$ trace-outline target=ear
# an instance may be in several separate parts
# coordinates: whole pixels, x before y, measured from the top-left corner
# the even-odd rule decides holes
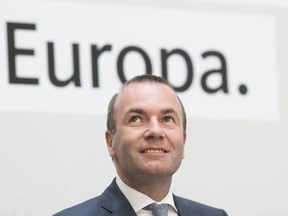
[[[186,143],[186,139],[187,135],[185,131],[183,134],[183,140],[184,146]]]
[[[116,156],[116,152],[115,151],[113,141],[113,136],[114,136],[110,131],[106,130],[105,134],[106,142],[108,150],[108,151],[112,159]]]
[[[186,133],[185,131],[183,134],[183,144],[185,148],[187,134]],[[183,152],[182,159],[184,159],[185,155],[185,149],[184,147]]]

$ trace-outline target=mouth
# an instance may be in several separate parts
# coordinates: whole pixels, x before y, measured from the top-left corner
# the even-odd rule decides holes
[[[162,149],[146,149],[142,152],[145,153],[166,153],[168,152]]]

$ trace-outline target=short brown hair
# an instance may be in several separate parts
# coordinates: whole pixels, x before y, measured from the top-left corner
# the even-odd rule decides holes
[[[136,76],[126,82],[121,89],[121,91],[126,87],[131,84],[134,83],[140,83],[147,82],[164,84],[165,85],[172,89],[174,92],[174,89],[172,85],[166,80],[161,77],[160,77],[153,75],[149,75],[146,74],[142,75]],[[107,117],[107,123],[106,121],[107,128],[110,132],[114,134],[116,131],[116,125],[114,117],[114,108],[116,100],[118,96],[118,93],[116,93],[111,99],[109,103]],[[186,128],[187,120],[185,109],[182,102],[178,96],[177,97],[178,101],[180,102],[183,114],[183,128],[184,132],[186,132]]]

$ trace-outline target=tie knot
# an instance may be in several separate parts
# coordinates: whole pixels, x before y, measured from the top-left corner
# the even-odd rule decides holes
[[[158,204],[155,203],[151,204],[143,208],[144,209],[146,210],[150,210],[151,211],[153,216],[167,216],[168,214],[168,204]]]

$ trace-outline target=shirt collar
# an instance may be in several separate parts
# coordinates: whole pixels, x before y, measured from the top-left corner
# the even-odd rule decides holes
[[[127,199],[129,201],[135,212],[137,212],[139,211],[146,206],[152,203],[158,203],[156,204],[166,203],[173,207],[176,212],[177,212],[177,209],[174,203],[172,192],[169,190],[168,194],[159,202],[157,202],[146,195],[130,187],[123,182],[120,177],[116,177],[116,182],[118,186]]]

